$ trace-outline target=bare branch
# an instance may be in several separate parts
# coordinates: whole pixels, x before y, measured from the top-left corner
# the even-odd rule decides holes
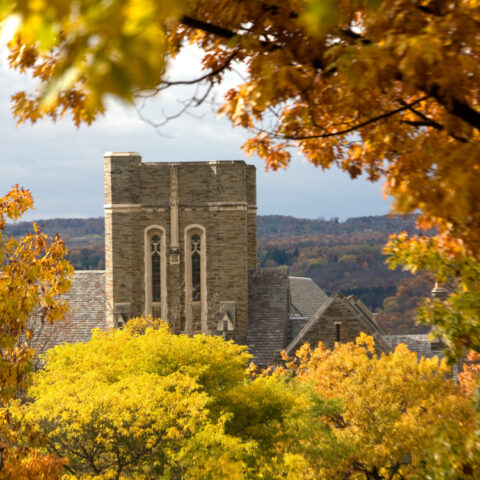
[[[238,54],[238,51],[234,51],[227,59],[224,64],[209,72],[204,75],[199,77],[195,79],[188,80],[172,81],[163,81],[162,83],[165,87],[169,87],[179,85],[190,85],[201,82],[205,80],[213,77],[217,75],[223,71],[228,68],[231,63]]]
[[[355,125],[346,129],[334,132],[322,134],[314,135],[295,136],[283,135],[279,136],[283,138],[289,140],[303,140],[319,138],[326,138],[341,135],[347,134],[366,126],[376,122],[392,116],[408,109],[413,106],[425,100],[430,97],[426,95],[407,105],[382,114]]]

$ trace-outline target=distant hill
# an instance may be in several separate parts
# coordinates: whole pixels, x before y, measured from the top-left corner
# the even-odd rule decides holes
[[[424,273],[414,276],[399,269],[392,272],[385,263],[386,258],[382,252],[383,248],[391,234],[404,231],[415,233],[415,216],[406,218],[398,216],[375,216],[351,218],[341,222],[337,219],[302,219],[277,215],[273,216],[259,216],[257,220],[259,266],[264,267],[286,265],[292,275],[312,277],[320,287],[330,294],[340,291],[346,295],[354,294],[378,314],[378,320],[389,333],[422,333],[429,330],[423,326],[416,326],[414,321],[415,309],[420,299],[429,295],[432,285],[431,279]]]
[[[69,260],[76,269],[94,270],[105,268],[104,233],[104,217],[97,218],[77,219],[60,219],[38,220],[36,222],[46,234],[53,236],[58,233],[65,242],[69,250]],[[8,231],[15,236],[20,236],[32,231],[32,222],[18,222],[13,224],[8,225]]]
[[[351,218],[341,222],[337,219],[303,219],[287,216],[269,215],[257,217],[258,251],[258,263],[260,267],[266,267],[286,265],[292,275],[312,277],[329,295],[339,290],[346,295],[353,294],[359,297],[373,310],[379,312],[379,320],[387,331],[394,333],[409,333],[425,331],[425,327],[415,327],[413,320],[415,306],[420,298],[429,294],[431,280],[424,275],[413,276],[399,270],[391,271],[386,265],[382,250],[390,234],[405,231],[415,232],[415,217],[386,216],[374,216]],[[59,233],[69,249],[69,260],[76,269],[104,269],[104,218],[89,218],[85,219],[54,219],[37,221],[45,233],[52,235]],[[30,222],[19,222],[8,226],[9,232],[16,236],[22,235],[33,229]]]
[[[258,222],[259,264],[263,267],[282,265],[287,265],[293,275],[308,275],[330,294],[338,291],[357,294],[373,309],[381,306],[384,294],[392,294],[402,275],[400,271],[392,272],[385,264],[385,258],[382,253],[383,247],[388,240],[389,235],[403,231],[415,232],[415,218],[379,216],[352,218],[340,223],[337,219],[327,220],[312,220],[278,216],[260,216]]]
[[[341,223],[336,217],[330,220],[320,219],[305,219],[288,216],[275,215],[257,216],[257,233],[260,240],[266,238],[270,239],[293,236],[300,236],[316,234],[328,234],[339,235],[347,233],[353,233],[378,232],[388,234],[404,231],[412,232],[415,231],[415,216],[407,217],[382,215],[384,216],[373,216],[349,218]]]
[[[77,219],[68,219],[60,218],[56,219],[40,220],[36,221],[37,225],[41,226],[43,231],[50,235],[60,234],[69,247],[83,246],[95,244],[104,244],[104,217],[97,218]],[[32,231],[32,222],[18,222],[8,225],[8,231],[15,236],[19,236]]]

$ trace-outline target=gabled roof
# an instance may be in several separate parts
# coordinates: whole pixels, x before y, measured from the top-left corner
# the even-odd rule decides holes
[[[385,336],[385,332],[378,322],[376,320],[375,316],[367,306],[357,297],[353,295],[346,297],[358,311],[365,317],[366,321],[372,325],[372,327],[384,336]]]
[[[295,309],[299,312],[302,317],[312,318],[322,305],[328,298],[327,294],[310,278],[306,277],[294,277],[290,276],[289,279],[290,287],[291,303]]]
[[[286,268],[263,268],[249,271],[248,296],[248,326],[246,340],[249,350],[254,356],[254,362],[260,366],[268,366],[273,364],[276,356],[284,347],[286,343],[286,330],[290,304],[288,274]]]
[[[321,338],[317,338],[313,332],[315,325],[325,320],[326,314],[333,311],[338,318],[352,318],[358,321],[359,326],[359,330],[371,335],[375,340],[377,345],[381,351],[390,351],[392,346],[384,340],[383,336],[376,323],[372,321],[368,317],[359,307],[355,302],[347,298],[342,293],[336,293],[329,298],[323,304],[316,313],[305,325],[285,349],[287,355],[291,355],[304,343],[308,341],[315,345]]]
[[[40,354],[57,345],[64,343],[72,343],[87,342],[91,337],[92,330],[96,328],[106,329],[105,271],[75,271],[72,281],[72,286],[69,292],[62,297],[67,300],[69,307],[68,312],[64,319],[52,325],[47,324],[41,325],[35,324],[34,328],[35,334],[33,345],[36,351]]]

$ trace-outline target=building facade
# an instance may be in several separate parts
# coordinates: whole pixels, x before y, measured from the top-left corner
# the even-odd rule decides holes
[[[256,210],[255,167],[240,161],[165,163],[142,163],[140,155],[133,153],[106,153],[105,158],[105,224],[107,325],[115,326],[144,313],[160,317],[168,321],[175,333],[188,333],[221,334],[225,329],[235,341],[245,342],[248,319],[248,270],[256,268]]]

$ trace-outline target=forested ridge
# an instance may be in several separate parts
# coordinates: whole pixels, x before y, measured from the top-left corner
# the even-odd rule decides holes
[[[291,275],[311,277],[329,294],[339,291],[347,295],[353,294],[359,297],[373,310],[379,313],[379,320],[387,331],[399,333],[426,331],[424,327],[415,327],[414,322],[414,310],[420,298],[429,294],[433,281],[425,274],[412,275],[399,269],[389,270],[382,250],[390,234],[404,231],[415,232],[415,217],[386,216],[371,216],[351,218],[341,221],[337,219],[307,219],[277,215],[257,216],[258,248],[258,263],[259,267],[288,266]],[[83,219],[57,219],[41,220],[37,222],[48,235],[55,235],[58,231],[69,249],[68,258],[76,269],[104,269],[104,220],[100,217]],[[9,230],[17,237],[31,230],[31,222],[20,222],[9,226]]]
[[[429,295],[434,281],[425,273],[419,273],[414,276],[400,269],[390,270],[386,264],[383,248],[391,234],[404,231],[415,233],[415,217],[387,216],[373,216],[350,218],[342,222],[335,218],[329,220],[321,219],[314,220],[274,215],[272,216],[259,216],[257,220],[258,242],[258,259],[260,267],[287,265],[292,276],[309,276],[329,294],[340,291],[346,295],[354,294],[365,302],[371,309],[379,314],[378,319],[387,332],[396,333],[417,333],[429,330],[424,326],[416,326],[414,320],[416,307],[421,297]]]

